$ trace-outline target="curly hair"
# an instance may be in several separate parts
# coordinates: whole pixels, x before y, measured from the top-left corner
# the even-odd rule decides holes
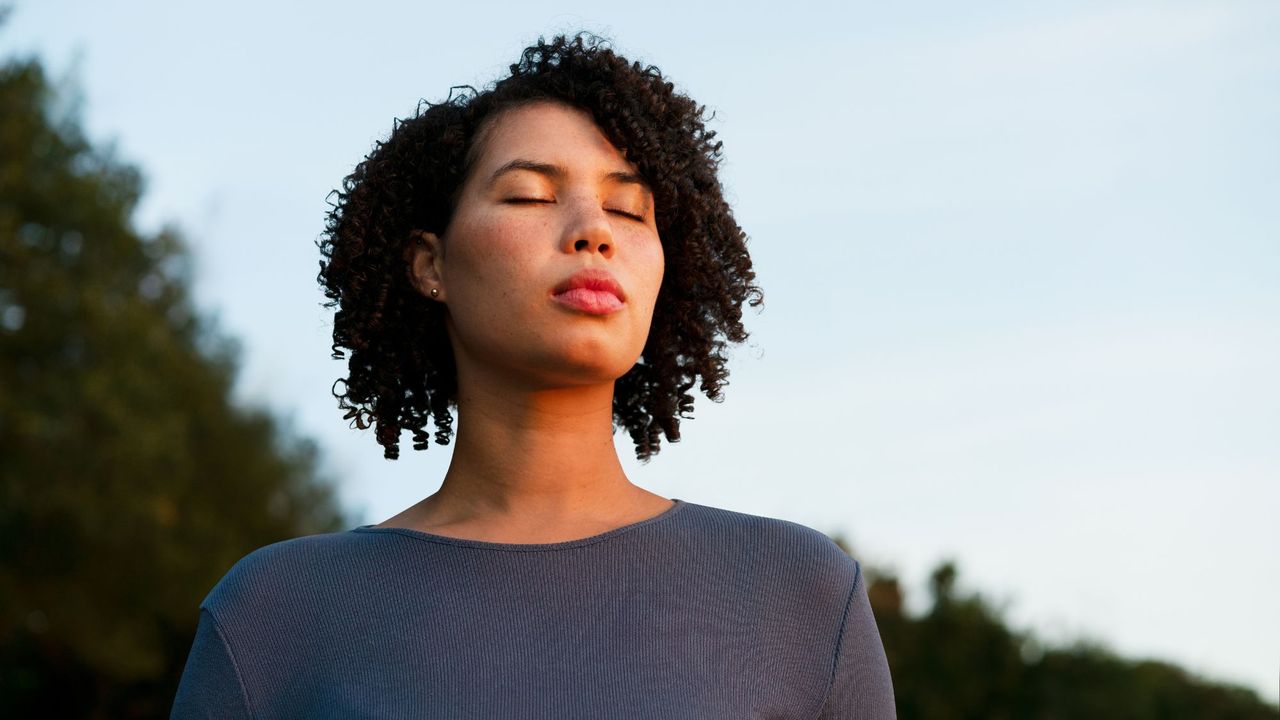
[[[335,360],[350,348],[349,377],[334,382],[333,393],[354,428],[375,427],[386,459],[398,459],[401,430],[410,429],[418,451],[429,446],[428,420],[434,420],[436,443],[444,445],[451,439],[457,387],[454,359],[444,320],[445,307],[422,296],[410,283],[404,252],[416,229],[444,236],[459,191],[476,153],[477,138],[500,112],[532,102],[551,101],[588,111],[607,138],[631,160],[654,193],[657,229],[665,254],[665,270],[645,347],[637,363],[615,383],[613,410],[615,427],[624,426],[635,444],[638,459],[647,460],[659,450],[660,436],[679,441],[679,417],[692,417],[694,384],[711,400],[720,402],[728,374],[725,353],[728,342],[742,343],[748,336],[741,321],[743,303],[756,307],[763,303],[746,246],[747,238],[734,219],[717,176],[722,145],[704,125],[705,108],[677,91],[655,66],[628,62],[595,36],[540,38],[510,68],[510,75],[480,92],[468,86],[455,87],[440,104],[420,102],[412,118],[394,120],[392,130],[343,181],[317,244],[323,257],[318,277],[331,308],[336,306],[332,349]]]

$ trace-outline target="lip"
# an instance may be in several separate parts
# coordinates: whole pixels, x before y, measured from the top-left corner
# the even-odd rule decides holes
[[[621,287],[611,273],[602,269],[583,269],[556,286],[552,292],[554,299],[564,305],[587,314],[606,315],[620,310],[627,300]]]

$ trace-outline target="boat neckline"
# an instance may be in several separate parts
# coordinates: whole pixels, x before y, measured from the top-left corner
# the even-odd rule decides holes
[[[625,525],[594,535],[582,538],[548,543],[506,543],[462,538],[437,534],[411,528],[395,527],[380,527],[370,524],[353,528],[348,532],[365,533],[396,534],[427,542],[482,549],[509,551],[546,551],[570,549],[598,543],[640,528],[652,525],[670,519],[691,503],[677,498],[672,498],[673,505],[657,515]]]

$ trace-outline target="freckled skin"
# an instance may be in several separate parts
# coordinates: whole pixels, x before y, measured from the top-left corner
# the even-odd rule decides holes
[[[481,139],[481,152],[463,189],[445,237],[426,236],[436,254],[420,251],[414,261],[420,290],[440,289],[436,299],[448,307],[447,326],[461,375],[468,372],[501,374],[505,384],[512,382],[532,390],[612,382],[636,363],[646,340],[663,271],[663,253],[654,218],[651,195],[641,186],[608,178],[608,174],[636,170],[608,140],[585,112],[556,103],[538,103],[509,110],[498,116]],[[622,287],[627,301],[620,311],[604,316],[579,313],[551,299],[553,287],[583,268],[607,269]],[[515,159],[563,168],[563,175],[554,178],[528,170],[509,170],[491,181],[495,172]],[[643,220],[628,217],[625,213],[642,213]]]
[[[416,289],[447,308],[446,325],[456,359],[458,423],[456,447],[440,490],[382,524],[459,537],[504,542],[554,542],[585,537],[661,514],[673,501],[631,484],[618,461],[611,426],[614,383],[635,364],[644,348],[664,270],[664,253],[656,228],[652,197],[622,153],[610,144],[587,113],[561,104],[542,102],[502,112],[479,138],[479,153],[443,238],[424,232],[407,254]],[[582,269],[606,269],[622,289],[625,305],[609,315],[587,314],[554,300],[554,288]],[[510,170],[513,160],[525,166]]]

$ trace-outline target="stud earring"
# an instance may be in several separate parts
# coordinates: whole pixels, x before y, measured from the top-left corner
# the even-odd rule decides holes
[[[437,288],[431,288],[430,291],[430,295],[434,298],[438,297],[439,293],[439,289]]]

